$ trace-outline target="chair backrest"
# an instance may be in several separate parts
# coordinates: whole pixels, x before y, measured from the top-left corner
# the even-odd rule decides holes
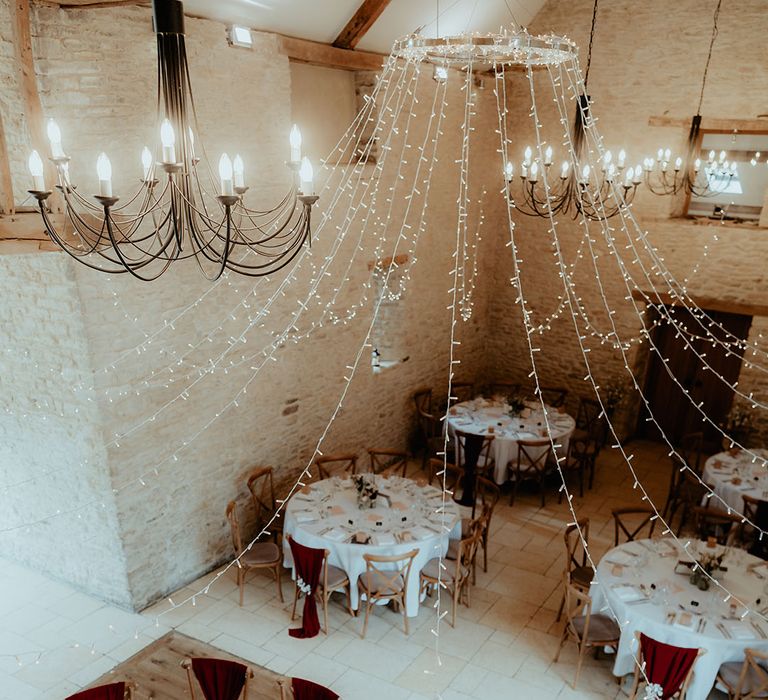
[[[428,414],[432,414],[432,389],[424,389],[419,391],[414,394],[413,399],[418,413],[420,414],[424,413]]]
[[[656,513],[651,507],[630,507],[611,510],[614,521],[614,529],[615,533],[614,546],[618,545],[622,542],[629,542],[639,539],[650,538],[654,530]],[[648,528],[646,533],[645,528]]]
[[[337,700],[340,696],[330,689],[308,680],[294,677],[292,678],[281,678],[278,682],[281,692],[281,700]]]
[[[492,514],[501,496],[501,490],[498,485],[488,478],[483,476],[479,476],[477,482],[477,490],[483,505],[488,505]]]
[[[456,455],[458,468],[465,469],[466,464],[471,464],[473,467],[481,463],[488,465],[490,461],[490,451],[491,445],[494,439],[493,435],[480,436],[459,430],[455,430],[455,436],[459,446],[459,453]]]
[[[402,477],[406,476],[408,461],[408,456],[407,452],[397,450],[381,449],[369,449],[368,452],[370,460],[371,471],[375,474],[379,474],[386,473],[386,475],[395,474],[399,472]]]
[[[683,697],[688,686],[696,659],[700,654],[704,653],[704,649],[677,647],[666,644],[653,639],[638,631],[635,636],[639,639],[638,650],[638,664],[645,664],[644,673],[649,683],[657,685],[662,688],[661,698],[669,698],[677,692]]]
[[[547,405],[555,408],[559,408],[564,406],[569,390],[562,387],[540,387],[541,397],[542,401]]]
[[[709,491],[706,485],[696,476],[686,471],[683,474],[679,489],[680,499],[689,506],[694,506],[698,505]]]
[[[695,506],[694,510],[696,531],[699,538],[703,540],[714,537],[720,545],[732,545],[740,532],[743,516],[738,514],[728,512],[712,507]]]
[[[326,564],[330,551],[326,549],[312,548],[295,541],[291,535],[287,537],[293,558],[294,571],[296,580],[300,579],[312,587],[315,587],[314,579],[322,573],[322,581],[318,579],[318,583],[322,583],[324,589],[327,589],[327,579],[328,573]]]
[[[755,698],[764,698],[768,693],[768,651],[746,648],[744,651],[745,657],[740,676],[734,689],[733,697],[748,700]],[[749,683],[745,683],[749,675]]]
[[[455,381],[451,383],[451,396],[453,397],[450,402],[451,405],[471,400],[475,397],[475,390],[473,382],[457,382]]]
[[[182,667],[186,669],[191,698],[195,700],[193,676],[197,681],[205,700],[236,700],[240,698],[247,700],[247,681],[253,677],[253,671],[243,664],[225,659],[195,657],[182,661]]]
[[[366,563],[366,571],[362,574],[365,578],[368,591],[375,590],[375,597],[383,597],[404,596],[406,591],[413,562],[419,550],[415,549],[404,554],[387,556],[383,555],[364,554],[363,558]],[[375,586],[371,576],[376,576]],[[399,584],[402,576],[402,586]]]
[[[566,625],[572,635],[579,640],[588,638],[589,625],[591,617],[592,601],[591,597],[585,592],[574,585],[571,581],[569,576],[565,573],[564,580],[564,606],[563,610],[566,621]],[[584,622],[583,626],[574,624],[574,619],[584,617]]]
[[[691,469],[693,469],[697,474],[701,474],[702,465],[701,462],[703,448],[704,436],[703,432],[695,432],[683,435],[680,441],[679,447],[677,451]]]
[[[590,523],[589,518],[584,518],[579,520],[575,523],[567,526],[564,532],[564,539],[566,551],[566,574],[569,576],[573,569],[586,566],[588,560],[587,553],[584,542],[589,543],[589,531]]]
[[[261,527],[264,521],[271,517],[276,508],[273,481],[273,471],[272,467],[266,466],[255,468],[251,473],[247,481],[247,485],[250,492],[254,506],[257,526]]]
[[[233,500],[228,503],[226,510],[226,517],[230,526],[233,546],[236,555],[242,554],[243,547],[239,520],[237,510],[237,502]]]
[[[552,458],[552,442],[548,439],[526,440],[522,440],[518,441],[518,460],[517,469],[521,472],[532,472],[534,471],[542,473],[546,471]],[[534,451],[541,451],[537,456]]]
[[[443,467],[445,466],[445,487],[449,492],[454,493],[459,487],[465,471],[450,462],[444,463],[442,459],[430,458],[429,463],[430,463],[431,473],[438,475],[438,480],[441,481]]]
[[[319,474],[320,479],[326,479],[336,475],[343,475],[350,476],[357,473],[357,456],[354,454],[336,454],[316,458],[314,462]]]
[[[130,700],[132,697],[132,685],[123,681],[113,683],[99,686],[84,690],[69,696],[65,700]]]
[[[590,436],[595,438],[600,445],[603,442],[605,437],[605,422],[602,416],[602,408],[599,402],[593,399],[580,397],[579,402],[579,406],[576,421],[576,428],[587,432]]]
[[[471,522],[468,534],[459,541],[458,555],[456,559],[456,576],[455,580],[458,585],[469,576],[472,572],[478,546],[482,538],[483,529],[487,520],[488,506],[484,506],[482,515]]]

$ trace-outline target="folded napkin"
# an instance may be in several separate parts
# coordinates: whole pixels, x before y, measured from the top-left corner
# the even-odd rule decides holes
[[[608,560],[611,563],[625,566],[637,563],[637,555],[625,550],[619,550],[610,553]]]
[[[746,625],[740,620],[728,620],[721,623],[733,639],[743,640],[748,639],[752,639],[757,636],[755,630]]]
[[[617,584],[612,587],[613,590],[621,601],[626,602],[631,602],[640,600],[646,597],[638,588],[631,584]]]
[[[414,539],[423,539],[435,536],[436,532],[427,528],[420,526],[414,526],[411,530]]]
[[[373,543],[377,545],[382,546],[394,545],[396,541],[393,535],[389,533],[378,533],[372,537]]]
[[[324,536],[329,539],[339,542],[344,540],[348,538],[348,533],[340,529],[336,528],[332,528],[330,531],[326,532]]]
[[[697,627],[700,621],[699,617],[689,612],[680,612],[675,619],[674,626],[683,629],[690,631]]]
[[[310,511],[295,511],[293,515],[298,523],[304,523],[313,522],[318,520],[318,515]]]
[[[343,507],[339,505],[335,505],[330,508],[329,513],[332,515],[342,515],[346,512],[345,511]]]

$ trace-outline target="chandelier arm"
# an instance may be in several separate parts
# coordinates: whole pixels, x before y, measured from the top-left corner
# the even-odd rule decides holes
[[[290,206],[290,211],[284,212],[285,219],[283,223],[279,225],[279,220],[283,212],[281,212],[275,217],[274,221],[278,222],[278,227],[272,234],[262,231],[261,227],[256,225],[252,228],[238,229],[241,233],[256,230],[265,234],[262,238],[254,241],[254,243],[263,243],[278,237],[283,230],[288,226],[296,213],[299,205],[298,195],[294,195],[294,199]],[[246,215],[250,222],[252,217]]]
[[[141,269],[153,262],[156,258],[149,258],[137,263],[132,263],[125,258],[114,236],[109,208],[105,206],[105,224],[110,241],[115,252],[126,271],[136,278],[142,281],[154,281],[167,270],[173,259],[167,259],[165,263],[157,274],[152,276],[145,276],[138,273],[137,270]],[[173,239],[169,237],[168,242]]]

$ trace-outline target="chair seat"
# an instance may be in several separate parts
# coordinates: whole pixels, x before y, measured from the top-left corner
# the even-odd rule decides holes
[[[375,595],[384,595],[393,594],[398,591],[402,591],[404,587],[404,581],[402,575],[398,575],[393,581],[390,572],[383,573],[378,571],[363,572],[358,579],[358,587],[365,592]],[[370,580],[370,589],[367,587]]]
[[[590,618],[590,622],[587,637],[587,642],[607,642],[618,641],[620,634],[620,630],[615,621],[605,615],[597,614],[593,614]],[[580,638],[582,639],[586,616],[577,616],[571,619],[572,624]]]
[[[424,566],[421,572],[421,575],[432,580],[437,580],[439,575],[440,580],[450,585],[453,581],[455,570],[455,565],[448,566],[440,573],[439,559],[433,558]]]
[[[459,544],[460,540],[450,539],[448,549],[445,556],[445,559],[450,560],[456,560],[459,555]],[[461,535],[464,536],[463,530]]]
[[[241,558],[241,562],[248,566],[268,565],[280,562],[281,558],[281,553],[279,548],[275,543],[269,542],[259,542],[252,545],[251,549],[246,551]]]
[[[327,584],[329,590],[335,590],[348,584],[349,580],[347,574],[341,569],[332,565],[328,565]],[[321,582],[323,579],[321,575]]]
[[[736,688],[742,671],[743,666],[743,662],[728,662],[721,665],[718,674],[719,677],[726,686],[732,690]],[[747,674],[740,690],[742,695],[750,694],[755,689],[759,688],[765,684],[765,678],[760,676],[758,672],[750,665],[747,670]],[[760,690],[753,696],[757,698],[768,698],[768,690]]]
[[[570,573],[571,581],[575,584],[587,588],[590,586],[594,576],[594,571],[592,567],[588,566],[581,566],[573,569]]]

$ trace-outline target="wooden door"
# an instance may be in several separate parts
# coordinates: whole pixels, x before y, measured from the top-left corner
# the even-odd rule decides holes
[[[644,388],[651,412],[668,438],[675,444],[687,433],[703,431],[705,443],[720,445],[720,435],[714,427],[702,421],[702,416],[695,406],[701,402],[704,413],[716,423],[720,423],[729,412],[733,399],[733,390],[720,377],[732,385],[739,377],[743,351],[732,346],[734,338],[746,339],[751,325],[752,316],[712,311],[706,311],[713,323],[708,323],[710,334],[721,340],[731,341],[731,352],[721,345],[713,345],[704,330],[686,308],[670,306],[666,309],[677,325],[688,329],[687,344],[670,323],[663,323],[652,330],[651,336],[660,353],[651,351]],[[638,434],[643,437],[660,440],[662,436],[652,423],[645,420],[648,415],[647,411],[641,411],[638,424]],[[708,368],[696,353],[704,355]],[[677,385],[673,378],[677,379],[682,387]]]

